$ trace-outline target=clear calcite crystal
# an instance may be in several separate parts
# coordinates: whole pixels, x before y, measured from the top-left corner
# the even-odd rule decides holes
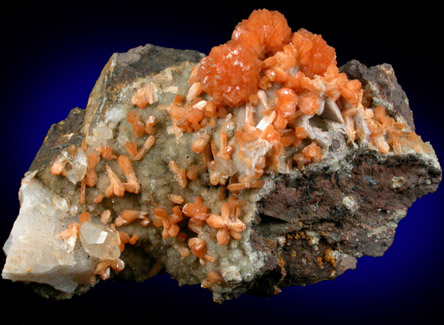
[[[83,150],[77,150],[77,151],[72,161],[72,169],[70,169],[67,173],[67,178],[74,184],[76,184],[83,179],[86,173],[87,167],[87,158]]]
[[[80,241],[84,250],[91,256],[97,258],[101,260],[108,260],[106,259],[114,260],[120,257],[120,252],[119,248],[120,240],[118,233],[112,229],[106,226],[91,222],[92,221],[88,221],[83,223],[80,227],[79,235]]]

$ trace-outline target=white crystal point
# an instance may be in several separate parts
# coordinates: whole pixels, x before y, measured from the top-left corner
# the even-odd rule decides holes
[[[80,239],[83,249],[91,256],[97,258],[101,260],[114,260],[120,257],[120,252],[119,246],[120,242],[120,238],[118,233],[114,230],[106,226],[89,221],[83,223],[80,228]]]
[[[95,267],[88,255],[77,245],[71,247],[58,236],[60,232],[68,228],[69,224],[74,221],[70,216],[66,203],[63,198],[53,193],[39,180],[35,178],[36,172],[25,174],[19,193],[19,197],[21,205],[19,214],[15,222],[9,238],[3,247],[7,257],[2,273],[2,278],[14,281],[28,281],[48,284],[60,291],[72,294],[80,283],[87,284]]]

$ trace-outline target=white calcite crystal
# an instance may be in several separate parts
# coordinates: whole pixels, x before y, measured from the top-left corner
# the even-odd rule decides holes
[[[20,211],[10,235],[4,247],[7,257],[2,274],[2,278],[17,281],[29,281],[48,284],[60,291],[72,294],[81,283],[87,283],[94,269],[95,265],[84,250],[78,247],[74,247],[62,239],[58,234],[68,227],[70,220],[67,203],[62,203],[64,199],[54,194],[35,177],[36,172],[28,172],[23,179],[19,194],[21,206]]]

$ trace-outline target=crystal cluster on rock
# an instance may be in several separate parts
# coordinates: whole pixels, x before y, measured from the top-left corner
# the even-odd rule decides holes
[[[20,212],[4,248],[7,258],[2,274],[4,279],[32,282],[36,291],[45,296],[64,298],[86,291],[97,282],[112,277],[140,281],[166,271],[182,285],[198,284],[212,291],[214,300],[219,302],[236,297],[246,292],[259,295],[274,295],[284,287],[333,279],[356,266],[357,258],[364,255],[381,256],[392,243],[397,225],[415,199],[436,189],[441,179],[441,168],[432,147],[417,135],[407,97],[397,82],[392,66],[385,64],[369,68],[354,59],[338,69],[334,49],[320,36],[303,29],[292,32],[281,12],[257,10],[237,25],[229,41],[212,49],[208,56],[189,50],[176,50],[147,45],[111,57],[94,87],[85,110],[74,108],[64,121],[52,126],[23,181],[20,190]]]

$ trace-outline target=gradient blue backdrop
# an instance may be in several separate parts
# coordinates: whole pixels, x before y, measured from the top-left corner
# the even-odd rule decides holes
[[[208,53],[212,46],[228,41],[236,23],[247,17],[253,9],[264,7],[281,11],[287,18],[293,30],[303,27],[320,34],[336,49],[339,65],[355,58],[369,66],[385,62],[393,64],[399,82],[407,93],[414,113],[417,131],[425,141],[431,141],[439,157],[443,160],[442,92],[442,49],[437,49],[441,32],[437,8],[424,3],[415,7],[390,8],[385,4],[372,3],[365,8],[336,3],[332,5],[296,6],[253,5],[241,7],[226,3],[208,16],[208,7],[169,4],[152,6],[122,2],[119,8],[110,3],[102,7],[81,7],[66,5],[55,8],[35,7],[4,9],[2,14],[1,87],[2,111],[0,133],[2,139],[0,245],[6,240],[19,209],[17,194],[22,176],[29,166],[51,125],[65,118],[72,107],[86,107],[88,96],[105,63],[114,52],[125,52],[129,49],[146,43],[182,49],[193,49]],[[8,300],[0,306],[3,316],[16,306],[23,310],[12,323],[27,324],[30,318],[52,312],[59,312],[69,319],[80,319],[83,312],[98,308],[103,312],[133,319],[124,313],[137,310],[139,317],[149,317],[155,313],[166,322],[187,319],[200,323],[206,315],[219,323],[233,324],[245,320],[261,323],[284,321],[290,324],[310,323],[359,324],[376,322],[383,324],[429,323],[429,319],[439,314],[442,305],[444,243],[442,233],[444,229],[442,207],[444,189],[417,201],[399,225],[394,243],[384,256],[378,258],[364,257],[359,260],[356,270],[347,272],[338,279],[304,287],[285,288],[280,295],[265,299],[246,295],[222,305],[213,304],[210,293],[195,286],[179,288],[175,281],[164,275],[139,283],[125,283],[103,282],[83,296],[60,302],[45,300],[34,294],[25,286],[1,280],[0,297]],[[0,264],[5,262],[1,253]]]

